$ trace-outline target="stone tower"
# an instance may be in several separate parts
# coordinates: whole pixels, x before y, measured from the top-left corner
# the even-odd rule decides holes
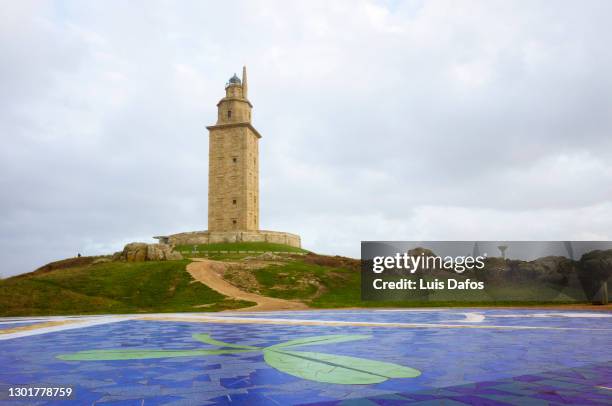
[[[218,231],[259,231],[259,165],[258,142],[261,136],[251,124],[251,113],[252,105],[248,99],[246,67],[243,67],[242,80],[235,75],[231,77],[225,87],[225,96],[217,104],[218,112],[216,125],[206,127],[209,131],[209,181],[208,204],[208,230],[213,232]]]
[[[301,236],[291,233],[259,229],[259,160],[258,143],[261,136],[251,124],[251,113],[252,105],[248,99],[248,93],[246,68],[243,68],[242,80],[235,75],[229,79],[225,87],[225,96],[217,103],[218,113],[216,125],[208,126],[209,134],[209,181],[208,204],[208,230],[187,232],[169,235],[160,235],[153,237],[164,243],[174,245],[189,245],[246,242],[258,243],[262,242],[301,247]]]

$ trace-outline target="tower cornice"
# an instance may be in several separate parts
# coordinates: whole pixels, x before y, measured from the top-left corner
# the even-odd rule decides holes
[[[234,97],[224,97],[218,102],[216,106],[219,107],[220,104],[227,101],[236,101],[243,102],[247,103],[252,109],[253,106],[249,100],[244,98]]]
[[[209,130],[225,128],[240,127],[247,127],[254,132],[254,134],[259,138],[263,138],[250,122],[240,122],[238,123],[233,123],[221,124],[209,126],[205,127]]]

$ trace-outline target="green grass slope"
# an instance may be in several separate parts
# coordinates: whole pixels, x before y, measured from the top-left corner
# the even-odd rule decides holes
[[[415,303],[401,302],[365,302],[361,300],[361,277],[358,261],[337,257],[326,257],[314,255],[309,255],[303,259],[299,259],[282,264],[272,265],[262,269],[255,270],[254,275],[259,286],[258,292],[263,295],[277,298],[302,300],[310,306],[316,308],[371,307],[392,307],[415,306]]]
[[[6,279],[0,281],[0,316],[15,316],[79,314],[131,313],[150,312],[180,312],[213,311],[244,307],[252,303],[242,301],[228,300],[222,295],[202,284],[195,281],[185,269],[190,260],[129,263],[117,262],[92,263],[85,259],[76,260],[63,264],[67,260],[45,266],[35,272]]]
[[[360,261],[348,258],[324,256],[310,253],[303,256],[295,256],[291,259],[277,262],[265,267],[249,271],[239,271],[226,274],[226,278],[233,284],[244,290],[271,297],[293,300],[302,300],[311,307],[320,308],[355,307],[376,307],[397,305],[397,303],[387,303],[365,302],[361,301],[361,286]],[[245,272],[249,272],[252,277],[245,277]]]
[[[0,316],[60,315],[65,314],[105,314],[120,313],[216,311],[251,306],[250,302],[231,300],[193,279],[185,269],[190,260],[130,263],[122,262],[99,262],[109,260],[99,257],[85,257],[68,259],[48,264],[31,273],[0,280]],[[227,280],[243,290],[271,297],[301,301],[314,308],[371,307],[390,307],[540,305],[547,303],[544,296],[533,302],[533,296],[545,292],[540,285],[529,289],[504,283],[486,292],[491,296],[488,301],[478,301],[474,293],[458,292],[453,295],[437,294],[424,300],[375,302],[361,300],[361,282],[360,261],[351,258],[325,256],[309,253],[302,255],[279,255],[266,262],[257,254],[239,254],[238,251],[270,251],[277,247],[263,243],[259,246],[236,244],[216,244],[198,247],[202,249],[225,251],[210,257],[232,263],[224,275]],[[562,296],[547,304],[564,304]],[[285,246],[281,246],[280,252],[288,252]]]
[[[361,301],[361,282],[360,261],[348,258],[325,256],[310,253],[303,256],[295,256],[290,260],[280,261],[265,267],[249,271],[253,277],[245,277],[244,271],[236,272],[226,276],[234,284],[245,290],[276,298],[302,300],[312,308],[373,307],[423,307],[506,306],[555,305],[580,303],[568,298],[564,300],[562,296],[555,298],[556,292],[547,290],[543,285],[526,287],[522,284],[499,283],[487,290],[484,296],[474,291],[451,291],[433,294],[427,298],[416,297],[412,300],[368,301]],[[454,277],[462,279],[459,275]]]

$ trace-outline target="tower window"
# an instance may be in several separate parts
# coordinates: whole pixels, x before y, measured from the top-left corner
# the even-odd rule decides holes
[[[235,199],[234,198],[232,202],[235,206],[237,204],[237,200]]]
[[[233,111],[229,110],[228,109],[227,114],[228,119],[231,119],[232,113],[232,112]]]
[[[232,219],[232,224],[235,225],[237,224],[237,220],[236,219]]]
[[[232,160],[235,164],[237,162],[237,158],[235,157],[233,157]]]

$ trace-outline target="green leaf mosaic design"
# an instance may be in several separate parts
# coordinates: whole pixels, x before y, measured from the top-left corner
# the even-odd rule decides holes
[[[339,384],[373,384],[383,382],[390,378],[413,378],[422,374],[418,370],[396,364],[348,356],[306,351],[295,351],[294,348],[311,345],[332,344],[372,338],[366,335],[333,335],[309,337],[288,341],[263,348],[252,346],[229,343],[214,339],[208,334],[193,334],[193,338],[200,342],[218,347],[221,349],[165,350],[151,349],[129,350],[92,350],[60,355],[56,358],[67,361],[98,361],[144,359],[231,354],[250,352],[263,352],[265,362],[270,366],[285,373],[304,379],[320,382]]]

